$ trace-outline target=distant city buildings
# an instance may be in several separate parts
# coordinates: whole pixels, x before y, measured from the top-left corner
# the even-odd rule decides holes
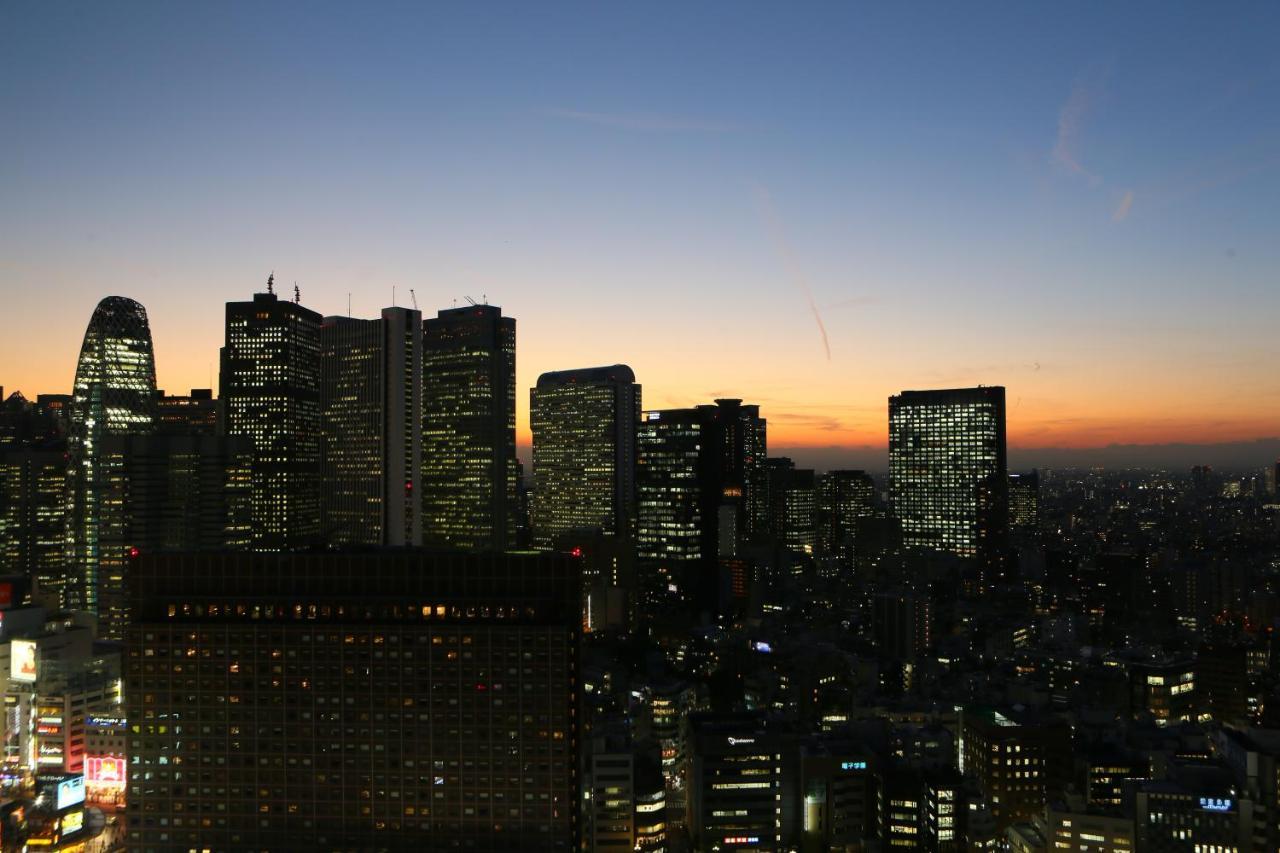
[[[321,413],[320,402],[320,315],[295,301],[283,301],[275,294],[273,277],[268,278],[268,292],[254,294],[252,301],[226,303],[225,344],[221,351],[220,400],[225,434],[248,437],[253,447],[252,527],[255,550],[276,551],[312,546],[319,542]]]
[[[424,320],[423,456],[422,497],[424,538],[427,543],[470,549],[505,549],[514,545],[516,500],[515,402],[516,321],[488,304],[439,311],[437,317]]]
[[[630,541],[634,531],[636,507],[636,432],[641,410],[641,388],[627,365],[543,373],[530,395],[534,489],[531,500],[530,519],[534,541],[542,548],[550,547],[558,535],[577,530],[595,530]]]

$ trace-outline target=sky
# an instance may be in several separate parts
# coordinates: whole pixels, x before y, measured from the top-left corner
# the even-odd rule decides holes
[[[1280,4],[1252,4],[597,4],[8,3],[0,7],[0,386],[28,394],[70,391],[80,339],[97,300],[113,293],[142,301],[151,317],[159,385],[172,393],[215,384],[224,304],[262,290],[268,273],[319,312],[371,317],[394,300],[431,310],[484,299],[518,319],[518,439],[527,445],[528,390],[542,371],[624,362],[635,369],[646,408],[689,406],[726,395],[761,404],[773,447],[819,463],[883,457],[889,395],[907,389],[999,384],[1008,388],[1010,454],[1022,459],[1119,445],[1234,446],[1272,453],[1280,424],[1280,50]]]

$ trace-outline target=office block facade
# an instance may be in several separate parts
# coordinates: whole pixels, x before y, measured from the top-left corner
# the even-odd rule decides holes
[[[635,514],[636,430],[641,408],[641,390],[629,366],[615,366],[543,373],[530,395],[534,489],[530,503],[530,516],[534,542],[540,547],[549,548],[557,536],[573,530],[596,529],[608,535],[631,538]]]
[[[1002,547],[1008,525],[1008,491],[1005,416],[1005,391],[1003,387],[981,387],[962,389],[904,392],[889,399],[889,479],[892,510],[902,522],[904,545],[949,552],[965,557],[991,556]]]
[[[421,313],[415,309],[387,308],[376,321],[329,316],[321,327],[323,438],[321,448],[322,489],[321,494],[322,538],[328,546],[372,545],[405,546],[422,544],[422,515],[419,479],[421,469],[422,363]]]
[[[225,344],[221,351],[220,400],[223,433],[250,438],[253,448],[252,525],[255,549],[273,551],[310,547],[319,541],[320,448],[321,432],[319,339],[321,316],[297,303],[279,299],[269,278],[267,293],[256,293],[252,301],[226,303]]]
[[[579,841],[578,724],[578,580],[572,559],[559,557],[402,550],[378,553],[162,555],[141,558],[132,583],[133,621],[126,640],[126,703],[130,727],[130,850],[245,849],[444,849],[569,851]]]
[[[517,465],[515,455],[515,368],[516,322],[494,305],[476,305],[439,311],[437,317],[424,320],[424,380],[422,434],[422,496],[424,540],[429,544],[474,549],[506,549],[514,545]]]

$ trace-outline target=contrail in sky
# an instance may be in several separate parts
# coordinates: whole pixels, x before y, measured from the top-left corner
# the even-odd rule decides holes
[[[774,206],[768,190],[762,186],[756,186],[757,204],[761,217],[779,255],[795,283],[804,295],[819,329],[827,361],[832,360],[828,336],[822,318],[795,253],[786,236],[785,230]]]

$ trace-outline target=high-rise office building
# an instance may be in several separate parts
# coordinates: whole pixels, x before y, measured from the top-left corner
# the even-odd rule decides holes
[[[637,556],[649,571],[652,588],[701,598],[704,605],[714,593],[715,577],[711,567],[717,552],[717,508],[709,422],[705,408],[643,412],[637,439],[637,485],[638,499]]]
[[[122,640],[128,619],[127,575],[141,553],[246,549],[251,546],[252,448],[248,437],[172,433],[135,436],[112,436],[103,440],[100,456],[102,486],[99,559],[100,584],[98,636],[105,639]]]
[[[1029,472],[1008,474],[1010,527],[1015,530],[1034,531],[1039,525],[1039,479],[1038,472],[1033,470]]]
[[[131,850],[437,849],[570,851],[579,843],[579,582],[575,560],[564,556],[400,550],[377,553],[238,553],[141,556],[131,586],[133,621],[126,640],[125,697],[131,729],[129,797]]]
[[[124,297],[112,296],[102,300],[93,313],[80,350],[70,412],[70,429],[68,438],[67,575],[63,582],[63,606],[97,611],[99,591],[99,536],[101,473],[99,462],[103,441],[107,436],[151,433],[154,426],[155,368],[151,335],[145,309],[139,303]]]
[[[422,495],[424,539],[427,543],[473,549],[505,549],[514,545],[517,465],[515,454],[515,369],[516,319],[502,316],[500,307],[485,304],[439,311],[437,317],[424,320],[424,379],[422,433]]]
[[[295,301],[282,301],[274,292],[273,277],[268,279],[268,293],[255,293],[252,301],[226,303],[225,344],[221,351],[220,404],[224,434],[250,437],[254,452],[252,503],[253,546],[259,550],[285,550],[315,545],[319,536],[320,437],[321,433],[319,335],[321,316]]]
[[[825,567],[825,573],[833,575],[853,570],[854,565],[858,520],[875,516],[875,488],[873,480],[864,470],[832,470],[817,478],[817,504],[815,513],[816,549]]]
[[[946,390],[906,391],[889,399],[889,474],[892,509],[902,523],[904,545],[949,552],[965,557],[994,556],[1003,545],[1008,525],[1008,492],[1005,419],[1005,388],[997,386]]]
[[[711,406],[643,412],[637,434],[637,556],[665,587],[673,584],[677,593],[705,609],[715,606],[718,598],[718,565],[720,558],[732,559],[742,545],[767,528],[769,516],[768,477],[764,453],[765,423],[755,406],[741,406],[739,400],[719,400]]]
[[[768,458],[769,505],[771,529],[777,540],[791,551],[800,554],[812,555],[816,544],[815,518],[816,514],[816,483],[815,472],[811,469],[797,469],[793,461],[786,457]]]
[[[66,574],[65,554],[67,465],[64,443],[59,442],[59,446],[41,447],[0,448],[0,574],[24,576],[32,580],[38,593],[47,594],[54,602],[61,602]]]
[[[721,459],[721,502],[733,507],[735,549],[767,533],[769,521],[767,458],[767,422],[759,415],[759,405],[743,405],[741,399],[719,398],[715,400],[721,434],[719,444]]]
[[[330,546],[367,545],[410,546],[422,543],[422,518],[419,479],[421,469],[422,365],[421,313],[413,308],[386,308],[379,319],[367,320],[328,316],[320,330],[323,417],[321,514],[323,540]]]
[[[557,536],[573,530],[595,529],[612,536],[630,538],[635,512],[636,429],[640,412],[641,387],[636,383],[633,371],[624,364],[605,367],[543,373],[530,395],[534,486],[530,509],[534,541],[542,548],[550,547]]]

